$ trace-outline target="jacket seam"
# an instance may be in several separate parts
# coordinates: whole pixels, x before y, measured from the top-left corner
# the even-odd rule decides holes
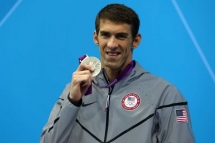
[[[98,141],[98,142],[103,143],[103,142],[92,133],[80,123],[78,119],[76,119],[76,121],[81,127],[81,128],[91,135],[92,137]]]
[[[154,116],[154,114],[155,113],[151,114],[147,117],[141,121],[127,129],[116,136],[107,142],[108,143],[110,143],[126,133],[130,131],[143,123]],[[187,102],[177,102],[179,103],[174,103],[166,105],[160,106],[158,108],[157,107],[155,111],[158,109],[166,108],[178,105],[178,106],[183,105],[187,105]]]

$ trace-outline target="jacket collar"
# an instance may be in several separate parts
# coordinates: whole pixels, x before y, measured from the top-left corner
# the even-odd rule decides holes
[[[135,80],[139,78],[141,76],[146,73],[148,73],[137,61],[133,61],[135,62],[135,65],[130,74],[119,82],[119,83],[116,84],[116,86],[121,86],[119,87],[127,85],[131,83]],[[98,77],[97,75],[94,79],[94,82],[100,85],[101,86],[107,85],[108,83],[108,77],[106,72],[104,68],[103,68],[98,75]]]

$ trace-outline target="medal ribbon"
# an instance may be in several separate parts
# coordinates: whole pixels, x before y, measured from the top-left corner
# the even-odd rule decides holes
[[[107,85],[103,86],[101,86],[97,84],[94,82],[93,83],[97,86],[101,88],[109,88],[113,86],[117,83],[123,79],[128,75],[130,74],[135,65],[135,63],[136,62],[132,61],[117,75],[117,76],[112,82]],[[85,95],[91,94],[92,92],[92,84],[88,89]],[[86,55],[84,55],[79,58],[79,63],[81,63],[81,61],[82,61],[89,56]]]

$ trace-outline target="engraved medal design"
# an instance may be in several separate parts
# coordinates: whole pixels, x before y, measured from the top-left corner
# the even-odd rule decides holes
[[[101,63],[99,59],[95,57],[89,57],[87,56],[82,62],[92,67],[94,70],[92,73],[93,78],[94,77],[98,75],[101,70]]]

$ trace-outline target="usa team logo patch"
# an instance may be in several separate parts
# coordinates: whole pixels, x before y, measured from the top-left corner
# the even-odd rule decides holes
[[[123,98],[121,102],[122,107],[126,110],[130,110],[128,111],[134,110],[139,107],[140,103],[140,97],[135,93],[130,93],[128,94],[124,97]]]

